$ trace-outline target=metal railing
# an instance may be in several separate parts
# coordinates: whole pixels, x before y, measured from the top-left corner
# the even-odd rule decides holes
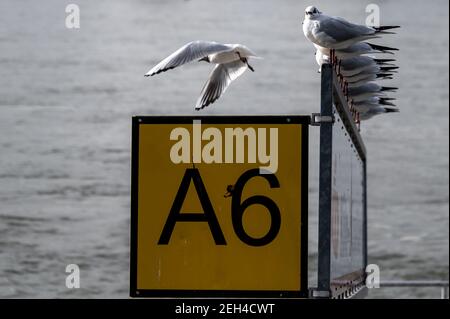
[[[380,288],[387,287],[423,287],[432,287],[441,288],[441,299],[448,299],[449,297],[449,281],[433,280],[416,280],[414,281],[381,281],[380,284]]]

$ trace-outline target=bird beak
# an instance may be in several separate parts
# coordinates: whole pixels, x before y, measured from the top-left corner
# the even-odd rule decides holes
[[[255,72],[253,67],[247,62],[247,65],[249,69],[253,72]]]

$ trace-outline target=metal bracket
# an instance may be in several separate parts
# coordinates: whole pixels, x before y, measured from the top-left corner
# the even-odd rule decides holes
[[[334,116],[322,116],[321,113],[312,113],[311,116],[311,121],[310,125],[315,126],[319,126],[323,123],[334,123],[335,121],[335,120]]]

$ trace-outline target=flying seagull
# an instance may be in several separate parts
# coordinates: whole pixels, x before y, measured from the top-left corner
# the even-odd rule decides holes
[[[303,31],[305,36],[313,43],[321,47],[329,49],[344,49],[356,43],[370,39],[377,38],[382,34],[389,34],[388,30],[397,28],[400,26],[391,26],[369,27],[351,23],[340,17],[333,17],[322,14],[315,6],[310,6],[305,9],[305,17],[303,23]]]
[[[203,61],[216,64],[203,88],[195,106],[195,110],[200,110],[217,100],[226,90],[231,83],[240,76],[248,69],[254,72],[253,68],[248,61],[249,58],[260,58],[246,46],[239,44],[222,44],[214,42],[204,41],[193,41],[183,46],[163,60],[144,75],[147,76],[152,76],[193,61]]]

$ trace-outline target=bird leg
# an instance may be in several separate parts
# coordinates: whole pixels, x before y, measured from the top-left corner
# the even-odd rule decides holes
[[[240,53],[238,52],[235,53],[239,56],[239,57],[242,62],[246,64],[251,71],[254,72],[254,68],[248,63],[248,59],[244,57],[241,57]]]
[[[358,130],[359,132],[360,130],[360,123],[361,125],[360,115],[358,111],[356,114],[356,122]]]
[[[254,69],[248,62],[246,58],[244,63],[246,63],[249,69],[253,72],[254,72]]]

